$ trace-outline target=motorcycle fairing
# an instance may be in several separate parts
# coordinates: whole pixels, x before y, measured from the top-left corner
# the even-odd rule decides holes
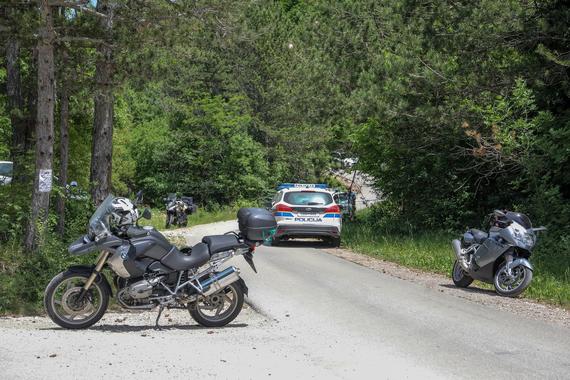
[[[83,255],[97,251],[106,250],[111,252],[115,252],[118,247],[123,243],[123,240],[116,237],[112,235],[108,236],[97,241],[91,240],[88,235],[86,235],[74,241],[68,248],[69,253],[73,255]]]
[[[469,274],[474,279],[489,283],[492,283],[494,277],[496,265],[493,261],[485,266],[478,269],[474,271],[470,271]]]
[[[476,264],[481,268],[482,268],[489,264],[494,262],[511,247],[507,244],[503,244],[494,239],[490,238],[483,242],[474,254],[474,259]]]

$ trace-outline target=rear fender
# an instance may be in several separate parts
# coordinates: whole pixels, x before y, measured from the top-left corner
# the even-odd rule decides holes
[[[248,294],[248,288],[244,280],[240,277],[240,278],[236,283],[240,285],[243,291],[247,296]]]

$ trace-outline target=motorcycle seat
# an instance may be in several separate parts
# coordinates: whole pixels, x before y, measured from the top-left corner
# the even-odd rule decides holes
[[[476,242],[480,244],[482,244],[488,237],[488,233],[485,232],[477,229],[472,228],[474,229],[470,229],[469,231],[473,236]]]
[[[210,250],[210,254],[214,254],[220,252],[226,251],[237,248],[240,244],[236,236],[232,235],[213,235],[211,236],[205,236],[202,240],[203,243],[207,244]]]
[[[177,271],[200,267],[209,261],[210,257],[207,244],[199,243],[194,246],[189,254],[184,254],[174,247],[166,256],[162,258],[161,262],[165,265]]]

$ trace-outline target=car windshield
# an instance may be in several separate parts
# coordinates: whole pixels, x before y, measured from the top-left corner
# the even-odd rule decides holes
[[[294,191],[292,192],[287,192],[284,197],[284,202],[294,205],[324,205],[332,203],[333,200],[331,194],[322,192],[308,191]]]
[[[0,176],[12,177],[13,167],[13,163],[11,162],[0,162]]]
[[[98,236],[110,234],[109,217],[112,211],[112,203],[115,198],[111,193],[101,204],[94,213],[90,219],[89,224],[89,234],[92,239]]]

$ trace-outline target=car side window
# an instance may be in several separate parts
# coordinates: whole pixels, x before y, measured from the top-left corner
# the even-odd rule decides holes
[[[273,204],[274,204],[280,201],[281,199],[282,194],[281,192],[277,192],[273,198],[272,203]]]

